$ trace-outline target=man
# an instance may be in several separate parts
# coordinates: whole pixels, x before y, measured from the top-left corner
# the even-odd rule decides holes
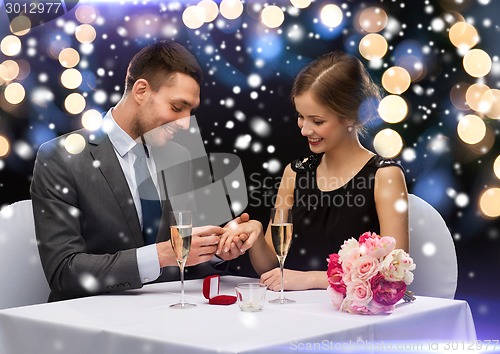
[[[191,111],[199,105],[202,71],[193,55],[178,43],[159,41],[144,48],[132,58],[127,71],[124,94],[116,106],[109,111],[104,119],[103,130],[93,133],[83,130],[76,132],[86,140],[85,148],[80,153],[71,154],[64,147],[66,136],[60,137],[42,145],[37,154],[31,187],[36,231],[43,268],[51,289],[50,301],[138,288],[147,282],[174,280],[178,275],[177,262],[168,238],[168,231],[154,232],[152,244],[147,245],[146,236],[152,231],[145,224],[149,213],[139,194],[139,184],[134,165],[140,158],[135,147],[140,147],[145,152],[147,168],[155,176],[155,164],[149,157],[150,145],[141,143],[145,134],[155,130],[155,145],[164,145],[180,129],[188,129]],[[204,265],[213,257],[222,229],[215,226],[193,228],[193,238],[187,266]],[[236,246],[225,252],[217,255],[227,261],[241,255]],[[170,206],[168,202],[163,201],[163,221]],[[205,275],[194,270],[187,273],[192,277]],[[248,221],[248,215],[244,214],[235,222]],[[161,189],[157,179],[152,178],[157,191]],[[179,155],[183,149],[175,148]]]

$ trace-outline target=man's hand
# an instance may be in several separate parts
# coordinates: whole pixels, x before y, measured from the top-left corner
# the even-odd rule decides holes
[[[205,226],[201,227],[194,227],[192,230],[192,235],[191,248],[187,259],[186,266],[193,266],[210,260],[214,256],[220,237],[223,232],[223,228],[216,226]],[[164,241],[166,242],[157,243],[157,251],[161,269],[166,266],[178,266],[170,241]]]

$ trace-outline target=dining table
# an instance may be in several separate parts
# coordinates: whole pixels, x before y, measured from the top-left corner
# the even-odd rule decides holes
[[[180,282],[156,283],[119,293],[92,296],[56,302],[0,310],[0,354],[51,353],[82,354],[201,353],[291,353],[298,352],[379,353],[385,352],[406,353],[436,353],[450,346],[477,344],[473,318],[467,301],[419,296],[412,302],[399,302],[392,314],[366,315],[351,314],[335,310],[326,290],[286,291],[287,297],[296,301],[291,304],[272,304],[267,301],[279,296],[277,292],[267,290],[265,306],[259,312],[243,312],[236,303],[228,305],[209,304],[202,291],[203,278],[185,281],[185,299],[197,306],[190,309],[173,309],[168,306],[180,300]],[[258,279],[233,276],[221,276],[219,287],[219,295],[235,295],[235,286],[240,283],[258,282]]]

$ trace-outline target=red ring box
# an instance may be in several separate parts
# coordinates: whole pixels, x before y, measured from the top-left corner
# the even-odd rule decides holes
[[[220,275],[213,275],[205,278],[203,282],[203,296],[209,300],[209,304],[216,305],[230,305],[235,303],[237,299],[236,296],[226,295],[219,295],[220,281]]]

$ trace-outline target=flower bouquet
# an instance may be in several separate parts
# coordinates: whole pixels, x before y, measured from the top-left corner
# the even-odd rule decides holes
[[[416,267],[411,257],[401,249],[395,249],[396,240],[392,237],[381,237],[375,233],[366,232],[359,237],[359,241],[353,238],[346,240],[338,253],[329,254],[327,274],[329,285],[327,290],[336,309],[341,311],[358,314],[370,314],[391,313],[395,308],[395,304],[405,296],[406,287],[414,280],[412,271]]]

